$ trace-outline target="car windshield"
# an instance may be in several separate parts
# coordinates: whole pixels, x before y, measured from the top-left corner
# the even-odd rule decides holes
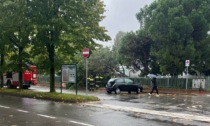
[[[124,83],[124,78],[120,78],[115,81],[118,83]]]
[[[116,80],[116,83],[121,83],[132,84],[134,82],[128,78],[120,78]]]
[[[108,83],[112,82],[117,78],[113,78],[109,80]]]
[[[133,82],[133,81],[127,78],[124,79],[125,83],[130,84],[134,83]]]
[[[109,82],[111,82],[115,80],[117,78],[113,78],[108,81]]]

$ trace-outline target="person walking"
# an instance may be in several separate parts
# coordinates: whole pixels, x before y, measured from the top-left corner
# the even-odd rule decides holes
[[[157,94],[156,96],[159,96],[159,94],[157,86],[156,78],[154,77],[152,80],[152,89],[150,93],[148,93],[149,97],[153,92],[155,89]]]

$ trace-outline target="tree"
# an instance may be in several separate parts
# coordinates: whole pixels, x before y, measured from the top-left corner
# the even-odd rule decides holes
[[[4,55],[5,51],[5,46],[3,41],[2,40],[1,38],[0,41],[0,80],[1,80],[0,84],[0,88],[4,87],[3,86],[3,82],[4,84],[3,79],[4,79],[3,76],[4,71],[5,59],[5,53]]]
[[[116,58],[112,55],[112,51],[108,48],[107,47],[105,48],[98,48],[97,50],[93,51],[93,52],[90,58],[89,59],[89,69],[90,73],[94,76],[101,75],[105,75],[109,76],[116,72],[117,70],[117,65]]]
[[[117,61],[120,66],[121,64],[121,66],[123,69],[123,73],[125,76],[125,72],[124,67],[126,63],[125,58],[126,60],[125,56],[120,54],[119,52],[121,47],[122,42],[122,38],[126,35],[126,33],[121,31],[119,32],[118,32],[115,38],[113,48],[112,46],[112,50],[113,54]]]
[[[70,56],[70,57],[79,52],[85,47],[94,48],[92,47],[97,46],[95,40],[107,41],[111,38],[105,34],[106,31],[104,27],[99,26],[99,22],[104,18],[103,13],[105,12],[103,3],[99,0],[87,0],[89,1],[83,0],[79,1],[73,0],[44,0],[28,1],[28,9],[30,18],[34,24],[34,32],[33,42],[34,46],[33,47],[34,55],[38,56],[39,54],[44,55],[42,60],[45,68],[49,69],[50,77],[50,92],[55,92],[54,80],[55,78],[55,68],[61,64],[56,61],[61,61],[60,57],[58,57],[58,52],[64,56]]]
[[[2,46],[3,50],[1,58],[2,65],[4,61],[4,56],[6,52],[4,48],[6,44],[7,45],[9,50],[7,50],[7,53],[9,53],[9,57],[8,58],[9,62],[8,66],[9,64],[8,70],[19,72],[19,85],[21,90],[22,88],[22,82],[23,76],[22,78],[22,73],[24,69],[27,69],[25,63],[28,59],[29,55],[24,49],[30,46],[30,41],[29,37],[32,29],[29,18],[27,16],[26,17],[27,13],[26,1],[22,0],[23,1],[3,0],[1,2],[0,10],[1,12],[1,37],[4,42],[2,42]]]
[[[101,76],[105,79],[102,80],[106,80],[108,79],[113,75],[119,70],[118,68],[118,64],[116,59],[114,55],[111,55],[114,53],[107,47],[101,47],[99,48],[94,49],[96,50],[91,50],[91,54],[90,56],[87,60],[88,68],[88,76],[94,78],[97,76]],[[85,67],[85,62],[86,62],[84,57],[78,55],[78,61],[79,61],[77,66],[78,70],[78,75],[79,85],[85,86],[85,72],[86,74]]]
[[[124,60],[127,64],[127,66],[130,66],[131,63],[133,67],[136,70],[141,70],[141,74],[144,75],[145,75],[149,73],[149,63],[150,53],[150,49],[152,42],[151,38],[142,30],[141,30],[136,33],[132,32],[127,33],[122,39],[121,48],[120,46],[119,54],[125,58]]]
[[[162,73],[167,74],[169,73],[175,75],[181,74],[185,68],[184,62],[188,58],[195,69],[200,69],[206,59],[202,56],[209,52],[205,49],[210,45],[204,41],[207,39],[207,31],[209,30],[210,18],[209,19],[210,11],[209,0],[175,0],[166,1],[168,0],[159,0],[154,2],[149,6],[147,6],[140,11],[137,15],[137,17],[143,29],[147,30],[147,31],[155,43],[152,45],[151,54],[153,56],[157,59],[157,63],[160,65],[160,69]],[[207,52],[202,51],[206,50]]]

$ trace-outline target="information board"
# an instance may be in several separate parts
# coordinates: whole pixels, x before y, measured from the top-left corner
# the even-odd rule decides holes
[[[62,82],[71,83],[76,83],[76,65],[72,64],[67,64],[69,65],[62,65]]]

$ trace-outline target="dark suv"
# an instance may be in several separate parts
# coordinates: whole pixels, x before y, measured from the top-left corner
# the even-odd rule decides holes
[[[107,82],[106,87],[107,94],[108,92],[109,94],[112,93],[113,90],[115,93],[115,94],[119,93],[123,91],[127,91],[129,93],[133,92],[131,91],[138,93],[142,92],[143,91],[143,87],[139,86],[140,85],[134,84],[134,83],[131,79],[127,78],[112,78]]]

